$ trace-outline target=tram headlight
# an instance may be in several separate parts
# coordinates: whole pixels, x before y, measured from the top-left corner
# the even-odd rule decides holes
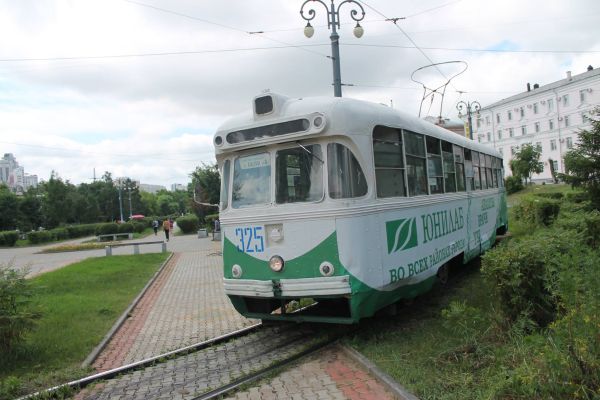
[[[232,266],[232,276],[235,278],[239,278],[241,277],[243,272],[241,266],[236,264]]]
[[[277,255],[270,257],[269,264],[270,268],[275,272],[281,272],[284,266],[284,262],[283,258]]]
[[[334,267],[330,262],[324,261],[326,262],[321,263],[320,268],[319,266],[320,273],[324,276],[328,277],[333,275],[335,271]]]

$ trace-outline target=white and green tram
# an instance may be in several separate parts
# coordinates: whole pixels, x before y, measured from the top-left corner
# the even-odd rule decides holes
[[[427,122],[383,105],[350,99],[321,97],[292,99],[272,93],[266,93],[254,98],[252,112],[229,120],[220,127],[213,138],[222,179],[220,213],[222,236],[225,292],[237,310],[247,317],[263,319],[354,323],[403,298],[412,298],[429,290],[437,279],[445,279],[450,261],[466,263],[492,246],[497,234],[507,231],[507,214],[501,154],[494,150]],[[313,305],[291,314],[285,305],[301,299],[313,299]]]

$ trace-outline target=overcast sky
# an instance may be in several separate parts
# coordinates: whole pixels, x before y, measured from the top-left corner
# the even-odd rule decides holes
[[[298,13],[304,0],[0,0],[0,153],[12,152],[27,172],[47,181],[52,170],[73,183],[90,182],[95,169],[98,178],[106,171],[152,184],[187,183],[196,165],[215,162],[211,135],[227,117],[250,109],[252,97],[266,89],[293,97],[333,95],[329,37],[324,6],[309,1],[316,11],[314,36],[309,40],[302,35],[305,22]],[[344,96],[387,104],[418,115],[423,88],[411,80],[411,72],[428,64],[459,60],[467,62],[468,69],[449,83],[443,105],[443,115],[457,120],[456,103],[460,100],[478,100],[482,106],[524,91],[527,83],[547,84],[563,78],[569,69],[574,75],[584,72],[588,65],[600,67],[600,1],[596,0],[386,0],[361,1],[367,15],[361,23],[365,32],[361,39],[354,38],[350,4],[342,5],[340,34],[342,77]],[[433,89],[461,70],[461,64],[448,64],[419,71],[416,78]],[[441,97],[423,103],[422,116],[439,114]],[[395,24],[384,19],[406,17]]]

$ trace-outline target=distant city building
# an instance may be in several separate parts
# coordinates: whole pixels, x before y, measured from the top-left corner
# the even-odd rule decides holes
[[[38,182],[36,175],[25,174],[23,167],[19,165],[16,159],[12,153],[5,153],[3,157],[0,161],[0,183],[6,184],[14,193],[22,193],[30,187],[37,187]]]
[[[161,185],[156,185],[139,183],[139,190],[142,191],[154,194],[161,190],[166,190],[166,187]]]
[[[564,154],[578,144],[578,131],[591,129],[590,115],[594,108],[600,105],[600,69],[594,69],[590,65],[585,73],[573,76],[569,70],[565,79],[541,86],[536,83],[532,87],[528,82],[526,91],[482,108],[478,119],[474,121],[474,140],[494,147],[503,155],[505,171],[510,175],[509,162],[520,148],[527,143],[537,147],[541,152],[541,160],[545,166],[543,172],[532,177],[532,181],[548,181],[552,180],[550,164],[551,159],[556,172],[564,172]]]
[[[466,132],[465,125],[462,121],[453,121],[448,118],[444,118],[428,116],[424,118],[424,120],[444,128],[460,135],[461,136],[466,136]]]
[[[171,184],[171,191],[185,191],[187,188],[183,184],[175,183],[173,184]]]

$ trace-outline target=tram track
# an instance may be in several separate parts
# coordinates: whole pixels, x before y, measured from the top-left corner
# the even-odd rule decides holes
[[[290,323],[292,324],[270,325],[258,324],[203,342],[131,364],[93,375],[36,393],[22,398],[50,398],[55,397],[64,390],[81,391],[76,395],[76,399],[109,399],[113,398],[148,399],[169,396],[188,399],[212,399],[231,392],[248,383],[257,380],[275,370],[316,351],[338,339],[343,331],[330,327]]]

